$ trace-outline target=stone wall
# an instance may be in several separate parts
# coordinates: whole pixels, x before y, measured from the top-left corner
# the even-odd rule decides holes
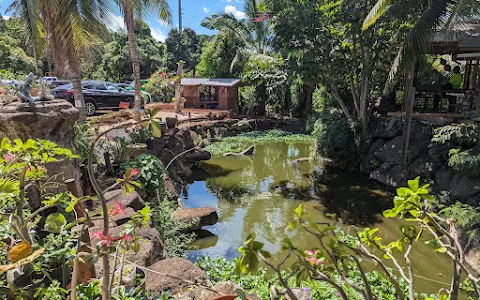
[[[403,123],[400,118],[380,118],[371,121],[369,131],[372,141],[368,150],[360,166],[361,171],[370,175],[370,177],[388,186],[395,187],[405,186],[407,180],[420,176],[423,181],[427,180],[433,183],[434,192],[449,191],[452,198],[474,205],[480,205],[478,198],[480,191],[474,187],[480,183],[478,179],[471,178],[464,174],[457,172],[448,166],[449,150],[460,146],[451,141],[443,144],[432,143],[434,126],[414,120],[412,126],[407,164],[404,170],[401,166],[401,148]]]

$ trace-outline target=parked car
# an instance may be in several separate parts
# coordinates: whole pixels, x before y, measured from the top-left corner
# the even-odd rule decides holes
[[[115,109],[119,109],[120,105],[120,102],[128,102],[131,108],[134,104],[134,93],[130,91],[127,91],[111,83],[99,81],[84,81],[82,84],[82,88],[85,101],[85,108],[87,116],[93,115],[97,110],[102,108]],[[57,99],[64,99],[74,104],[74,99],[72,83],[60,86],[51,90],[52,95]]]
[[[149,81],[146,79],[142,79],[141,81],[140,79],[141,87],[141,91],[145,92],[145,84]],[[135,82],[136,81],[132,81],[126,88],[125,86],[125,89],[131,91],[129,90],[134,90]]]
[[[144,104],[147,104],[153,101],[151,94],[145,91],[144,89],[145,88],[141,89],[142,99]],[[131,84],[123,83],[115,83],[116,86],[130,92],[134,92],[134,88]]]

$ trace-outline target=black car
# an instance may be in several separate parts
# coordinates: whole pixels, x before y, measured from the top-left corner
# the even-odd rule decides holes
[[[134,93],[123,89],[111,83],[99,81],[82,81],[82,87],[85,103],[85,109],[87,116],[93,115],[97,110],[102,108],[117,109],[119,108],[121,102],[126,102],[130,103],[130,107],[133,107],[134,103]],[[52,95],[57,99],[64,99],[74,104],[74,99],[72,83],[60,86],[51,90]]]

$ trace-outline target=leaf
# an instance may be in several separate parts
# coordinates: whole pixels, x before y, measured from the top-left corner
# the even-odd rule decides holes
[[[33,261],[39,257],[45,252],[45,248],[41,248],[33,253],[29,256],[25,258],[20,260],[13,264],[3,265],[0,266],[0,273],[3,273],[14,269],[24,265],[32,263]]]
[[[411,192],[411,190],[410,189],[405,187],[401,187],[396,190],[397,191],[397,195],[400,197],[407,197]]]
[[[435,252],[442,253],[446,253],[447,252],[447,248],[443,247],[439,247],[441,248],[437,248],[435,251]]]
[[[148,110],[148,113],[151,118],[155,117],[157,113],[161,111],[161,108],[159,107],[156,108]]]
[[[8,260],[14,263],[26,258],[30,253],[32,250],[32,248],[28,242],[24,241],[21,242],[17,244],[8,251]]]
[[[415,192],[417,192],[419,188],[419,183],[420,177],[417,177],[413,180],[408,180],[408,185],[411,190]]]
[[[55,233],[60,233],[64,227],[67,223],[66,219],[62,214],[58,213],[54,213],[49,215],[48,216],[45,223],[45,229],[50,232]]]
[[[243,244],[247,245],[251,243],[255,240],[256,236],[256,233],[254,232],[252,233],[250,233],[247,237],[246,242]]]
[[[265,244],[257,241],[253,241],[252,249],[255,251],[261,250],[263,247],[264,245]]]
[[[384,211],[383,214],[385,218],[393,218],[397,216],[398,215],[398,211],[394,208],[393,209],[387,210]]]
[[[156,138],[160,138],[162,135],[161,127],[160,126],[157,122],[152,122],[151,125],[152,136]]]
[[[301,219],[303,215],[304,210],[304,206],[303,205],[299,205],[294,211],[298,218],[299,219]]]

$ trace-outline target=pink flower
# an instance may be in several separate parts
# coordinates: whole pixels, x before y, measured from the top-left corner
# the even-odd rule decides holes
[[[114,205],[114,209],[113,207],[110,211],[110,215],[113,216],[114,216],[118,214],[125,214],[125,207],[120,203],[119,202],[115,202]]]
[[[101,229],[100,231],[94,232],[92,234],[95,238],[100,239],[101,245],[105,245],[110,246],[112,245],[113,240],[110,234],[109,234],[105,236],[102,231]]]
[[[130,180],[136,176],[140,174],[140,172],[137,168],[133,168],[128,178],[128,180]]]
[[[123,240],[128,241],[133,239],[133,236],[131,235],[126,234],[122,236],[120,236],[119,240]]]
[[[13,160],[17,157],[16,156],[15,154],[9,154],[7,153],[3,155],[3,158],[8,162],[14,161]]]
[[[110,140],[114,140],[115,137],[113,136],[107,135],[107,138]]]

